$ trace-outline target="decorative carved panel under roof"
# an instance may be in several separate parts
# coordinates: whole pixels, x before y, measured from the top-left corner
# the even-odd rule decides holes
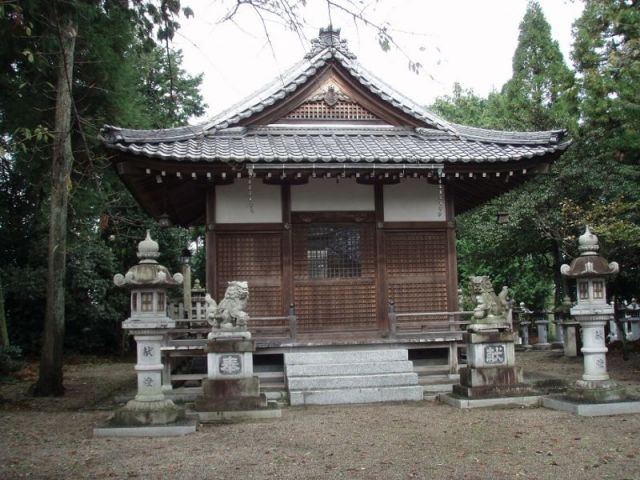
[[[380,118],[368,110],[348,94],[348,90],[341,86],[334,76],[329,76],[322,84],[297,107],[280,119],[277,123],[310,123],[319,122],[376,123],[384,123]]]

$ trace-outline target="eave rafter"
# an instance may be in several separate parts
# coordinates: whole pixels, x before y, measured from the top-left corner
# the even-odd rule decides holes
[[[397,184],[410,178],[424,181],[431,184],[442,183],[454,193],[456,198],[456,215],[519,185],[534,174],[545,173],[549,164],[541,164],[534,159],[506,164],[381,164],[258,164],[248,163],[220,164],[172,162],[137,157],[135,162],[123,159],[117,163],[116,169],[136,198],[154,218],[166,212],[175,224],[193,225],[204,218],[204,197],[207,190],[216,185],[228,185],[238,180],[250,178],[272,185],[298,185],[307,183],[312,179],[323,179],[337,181],[348,178],[363,184]]]

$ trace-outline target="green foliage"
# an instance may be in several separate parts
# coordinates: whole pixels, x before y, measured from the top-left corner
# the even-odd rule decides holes
[[[162,49],[149,39],[147,29],[159,18],[141,20],[139,9],[151,2],[133,1],[133,9],[125,8],[126,2],[73,2],[51,4],[42,0],[28,0],[16,5],[10,4],[0,11],[0,30],[4,33],[0,46],[0,206],[0,276],[4,289],[7,321],[12,342],[30,352],[37,351],[42,329],[46,290],[46,272],[49,177],[51,157],[49,133],[53,128],[57,51],[55,7],[73,8],[79,24],[74,76],[73,137],[75,163],[71,183],[68,227],[66,295],[66,343],[69,348],[81,351],[103,352],[114,351],[120,343],[119,325],[127,311],[128,294],[112,285],[113,273],[124,272],[137,261],[135,254],[137,243],[144,238],[146,228],[155,228],[154,222],[143,212],[117,177],[97,140],[98,130],[104,124],[118,124],[141,128],[154,128],[186,122],[187,118],[202,114],[204,108],[199,91],[202,76],[189,76],[181,67],[181,54],[169,49],[170,63],[166,54],[166,44]],[[157,234],[167,266],[176,272],[178,255],[191,238],[191,233],[180,228]],[[175,21],[175,2],[156,2],[162,21],[164,4]],[[33,62],[23,54],[27,50],[33,54]]]
[[[615,155],[619,161],[637,165],[640,158],[640,86],[638,80],[640,76],[640,11],[636,1],[618,0],[587,0],[582,17],[574,25],[575,39],[573,57],[576,68],[581,77],[582,102],[579,109],[584,123],[583,134],[590,147],[596,147],[600,152]]]
[[[452,95],[437,98],[430,108],[450,121],[460,124],[479,127],[487,127],[492,122],[488,117],[488,100],[477,96],[472,90],[463,88],[457,81],[454,86]]]
[[[144,101],[143,111],[148,113],[147,122],[154,128],[164,128],[183,125],[193,116],[200,116],[205,113],[206,106],[198,89],[202,81],[202,74],[193,77],[188,75],[180,66],[182,61],[182,53],[178,51],[171,51],[169,55],[158,47],[146,52],[144,51],[137,54],[137,61],[141,78],[138,81]]]
[[[513,76],[504,86],[502,90],[505,101],[501,105],[506,108],[498,110],[506,128],[520,130],[547,130],[560,127],[574,130],[576,100],[573,74],[564,61],[557,42],[552,39],[550,27],[537,1],[530,1],[520,27],[518,43],[513,59]]]
[[[574,31],[576,38],[573,56],[579,77],[578,82],[564,63],[556,43],[551,39],[549,27],[537,3],[530,3],[520,28],[519,43],[513,59],[513,76],[499,93],[492,93],[485,100],[456,85],[453,96],[439,99],[433,107],[451,121],[489,128],[536,130],[562,127],[568,129],[574,138],[574,146],[553,164],[548,175],[539,177],[458,218],[460,278],[463,282],[469,275],[488,274],[496,285],[507,282],[514,290],[517,301],[524,301],[534,308],[543,308],[554,283],[557,301],[568,290],[559,274],[559,266],[577,255],[577,237],[588,223],[599,237],[604,256],[621,264],[622,270],[612,288],[619,295],[630,297],[640,291],[640,202],[637,134],[640,130],[638,101],[640,92],[637,80],[639,71],[640,20],[638,8],[632,2],[595,0],[586,2],[585,10]],[[497,211],[508,211],[510,221],[505,225],[496,225]]]

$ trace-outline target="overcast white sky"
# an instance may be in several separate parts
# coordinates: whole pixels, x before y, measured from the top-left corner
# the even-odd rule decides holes
[[[518,28],[526,9],[527,0],[390,0],[368,1],[352,0],[368,6],[364,14],[375,23],[389,22],[394,39],[403,49],[384,52],[379,47],[373,30],[362,25],[356,28],[353,21],[334,8],[331,12],[333,26],[342,28],[342,37],[348,40],[351,49],[365,67],[418,103],[428,105],[438,96],[451,93],[453,83],[457,81],[481,95],[500,88],[511,76],[511,60],[517,44]],[[181,22],[182,26],[173,44],[184,51],[184,69],[193,74],[204,72],[202,91],[209,108],[205,117],[211,116],[247,96],[300,60],[309,46],[308,41],[303,42],[278,19],[265,19],[274,52],[269,45],[260,19],[250,7],[242,6],[233,22],[219,22],[236,0],[190,0],[182,3],[194,9],[195,17]],[[558,41],[566,61],[570,63],[572,23],[579,17],[583,6],[579,0],[538,0],[551,26],[554,39]],[[307,6],[302,12],[308,26],[304,32],[308,40],[318,35],[318,29],[329,24],[329,14],[325,0],[307,0]],[[408,57],[423,64],[423,71],[419,76],[408,69]]]

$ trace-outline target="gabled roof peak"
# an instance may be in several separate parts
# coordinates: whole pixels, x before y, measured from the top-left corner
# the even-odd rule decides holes
[[[334,28],[331,24],[326,28],[320,28],[319,35],[317,38],[311,40],[311,48],[304,58],[308,59],[312,58],[327,49],[339,52],[346,57],[354,60],[357,56],[348,48],[348,44],[346,40],[340,38],[340,28]]]

